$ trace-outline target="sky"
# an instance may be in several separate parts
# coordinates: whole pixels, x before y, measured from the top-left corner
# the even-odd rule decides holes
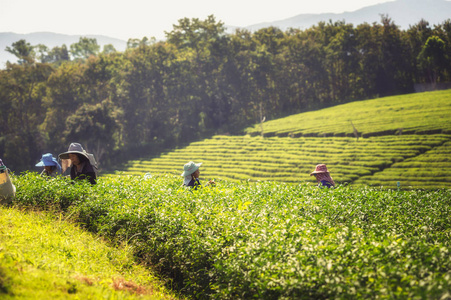
[[[0,0],[0,32],[12,32],[22,34],[37,32],[52,32],[73,35],[102,35],[118,38],[126,41],[130,38],[154,37],[160,39],[165,37],[164,31],[172,31],[173,25],[183,18],[198,18],[202,20],[209,15],[214,15],[217,21],[221,21],[226,25],[239,26],[243,27],[263,22],[278,21],[301,14],[338,13],[354,11],[364,7],[395,0],[248,0],[146,0],[78,0],[74,1],[60,0]]]

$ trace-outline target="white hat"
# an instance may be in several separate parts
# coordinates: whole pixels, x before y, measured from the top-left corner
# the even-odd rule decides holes
[[[184,165],[184,172],[180,175],[182,176],[186,176],[190,175],[195,172],[195,171],[199,169],[199,167],[203,164],[201,163],[197,163],[197,164],[192,161],[190,161]]]

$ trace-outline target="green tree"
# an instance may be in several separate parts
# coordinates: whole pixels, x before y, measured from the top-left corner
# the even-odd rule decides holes
[[[60,64],[65,61],[69,61],[70,59],[69,51],[67,49],[66,45],[64,44],[60,47],[54,47],[49,53],[49,61],[53,63]]]
[[[381,20],[382,26],[378,27],[379,48],[380,46],[378,61],[379,66],[376,72],[376,87],[378,95],[383,96],[413,92],[413,87],[414,69],[412,69],[412,64],[410,63],[413,59],[410,54],[409,47],[406,40],[403,36],[401,31],[397,25],[387,16],[382,16]]]
[[[46,63],[49,62],[49,56],[48,58],[49,49],[48,47],[42,44],[37,44],[39,45],[34,46],[34,50],[36,58],[36,59],[42,63]]]
[[[327,71],[329,92],[325,104],[328,105],[341,103],[350,99],[355,99],[351,86],[354,86],[356,81],[356,71],[358,64],[358,56],[356,49],[355,31],[352,25],[341,21],[327,24],[322,28],[324,37],[324,67]]]
[[[448,19],[442,23],[434,27],[434,34],[444,41],[445,45],[445,63],[443,67],[443,72],[441,77],[441,81],[446,82],[447,82],[451,81],[451,19]]]
[[[42,104],[45,109],[45,117],[40,125],[41,131],[46,133],[45,140],[49,148],[61,151],[67,150],[67,145],[63,133],[65,129],[65,123],[67,118],[74,113],[77,109],[83,105],[83,77],[86,66],[79,63],[67,62],[63,62],[49,77],[46,84],[46,93],[42,100]]]
[[[137,48],[141,46],[148,46],[152,45],[156,43],[156,39],[153,37],[150,38],[144,37],[140,40],[141,39],[131,39],[133,38],[128,39],[127,44],[127,49],[132,49]]]
[[[216,22],[215,18],[211,14],[206,20],[192,19],[185,18],[180,20],[178,24],[173,25],[173,30],[166,33],[168,43],[175,46],[180,59],[176,64],[181,68],[176,68],[177,72],[182,72],[187,86],[181,89],[180,85],[175,85],[174,93],[181,95],[181,105],[185,108],[177,112],[174,118],[184,126],[178,126],[179,130],[175,135],[183,139],[190,136],[200,137],[200,136],[214,132],[215,123],[213,113],[214,107],[224,100],[224,97],[218,95],[218,84],[221,80],[221,74],[217,71],[223,63],[225,45],[227,44],[227,38],[225,35],[225,29],[222,22]],[[224,118],[221,116],[218,122],[223,122]]]
[[[84,104],[70,116],[66,120],[64,135],[64,139],[67,144],[71,142],[78,142],[82,143],[88,152],[92,152],[94,155],[99,165],[105,153],[109,150],[113,150],[115,145],[115,133],[118,127],[114,115],[114,107],[111,101],[106,100],[94,105]]]
[[[20,40],[12,44],[12,47],[6,47],[6,51],[14,55],[18,58],[18,63],[20,64],[33,63],[34,61],[34,50],[33,52],[34,47],[23,39]]]
[[[111,44],[106,44],[108,45],[104,45],[102,53],[104,54],[108,54],[113,53],[117,51],[113,45]]]
[[[86,59],[92,55],[96,55],[99,53],[100,47],[97,43],[97,41],[98,40],[85,37],[80,37],[79,42],[70,45],[70,53],[74,59]]]
[[[439,81],[440,75],[444,73],[447,59],[445,49],[445,44],[443,40],[436,36],[429,37],[418,56],[418,62],[420,69],[426,73],[429,82],[435,84]]]
[[[44,120],[45,112],[41,101],[45,94],[45,84],[52,70],[51,66],[44,64],[26,64],[9,64],[6,69],[0,72],[0,103],[2,120],[0,121],[1,127],[0,148],[3,158],[10,163],[13,170],[19,172],[27,169],[32,166],[34,161],[38,159],[44,146],[43,134],[39,129],[39,124]]]
[[[168,42],[175,45],[179,49],[187,47],[201,51],[201,49],[212,41],[217,39],[220,36],[224,34],[225,30],[224,23],[220,22],[216,22],[215,16],[211,15],[204,21],[195,18],[191,19],[185,18],[178,20],[178,24],[173,25],[173,30],[169,32],[165,32]]]
[[[354,88],[361,99],[368,99],[373,97],[377,97],[379,92],[376,84],[380,66],[381,52],[380,39],[379,34],[381,25],[377,24],[371,25],[367,23],[358,25],[355,31],[356,41],[356,54],[358,57],[358,61],[359,65],[356,71],[357,73],[357,80]]]
[[[284,51],[284,56],[282,72],[278,77],[280,81],[280,86],[282,90],[287,91],[287,95],[281,98],[288,100],[289,102],[285,104],[284,111],[287,113],[294,110],[299,112],[317,107],[323,98],[321,95],[325,94],[324,90],[326,89],[327,73],[324,67],[324,50],[321,42],[317,39],[316,29],[310,29],[305,31],[295,30],[291,30],[288,34],[286,41],[286,48]]]

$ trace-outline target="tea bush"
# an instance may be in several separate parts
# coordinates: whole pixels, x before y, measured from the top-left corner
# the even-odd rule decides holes
[[[32,173],[13,177],[18,191],[15,204],[19,206],[60,210],[92,231],[112,240],[133,246],[136,257],[144,262],[153,264],[172,278],[174,286],[196,298],[205,299],[315,299],[414,298],[445,299],[451,295],[451,262],[450,258],[451,241],[451,189],[406,191],[363,187],[339,186],[335,189],[322,189],[305,184],[288,184],[272,182],[235,182],[219,181],[217,185],[193,191],[181,187],[181,176],[154,176],[149,179],[138,176],[100,177],[97,186],[72,184],[62,179],[45,180]]]

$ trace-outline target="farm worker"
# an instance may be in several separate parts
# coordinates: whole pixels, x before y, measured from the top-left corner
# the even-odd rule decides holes
[[[92,185],[96,184],[96,172],[94,168],[96,168],[95,163],[93,160],[92,154],[87,153],[83,148],[81,144],[77,143],[71,143],[69,147],[67,152],[59,154],[59,158],[66,161],[61,164],[66,165],[71,165],[70,176],[72,180],[88,180]]]
[[[325,164],[318,164],[315,169],[310,175],[310,176],[314,175],[316,179],[319,187],[326,187],[330,188],[335,186],[335,183],[330,175],[330,174]]]
[[[10,177],[9,176],[9,170],[3,163],[1,159],[0,160],[0,204],[10,204],[15,196],[16,188],[11,181]]]
[[[201,186],[199,179],[199,177],[200,173],[199,168],[202,164],[203,163],[194,163],[192,160],[184,165],[184,172],[180,176],[184,177],[184,181],[183,185],[189,187],[196,189]],[[214,180],[210,180],[208,184],[215,184]]]
[[[41,160],[35,165],[38,167],[44,167],[43,171],[41,172],[41,176],[49,176],[54,177],[59,174],[62,174],[62,169],[56,158],[55,159],[51,153],[45,153],[47,154],[43,154]]]

